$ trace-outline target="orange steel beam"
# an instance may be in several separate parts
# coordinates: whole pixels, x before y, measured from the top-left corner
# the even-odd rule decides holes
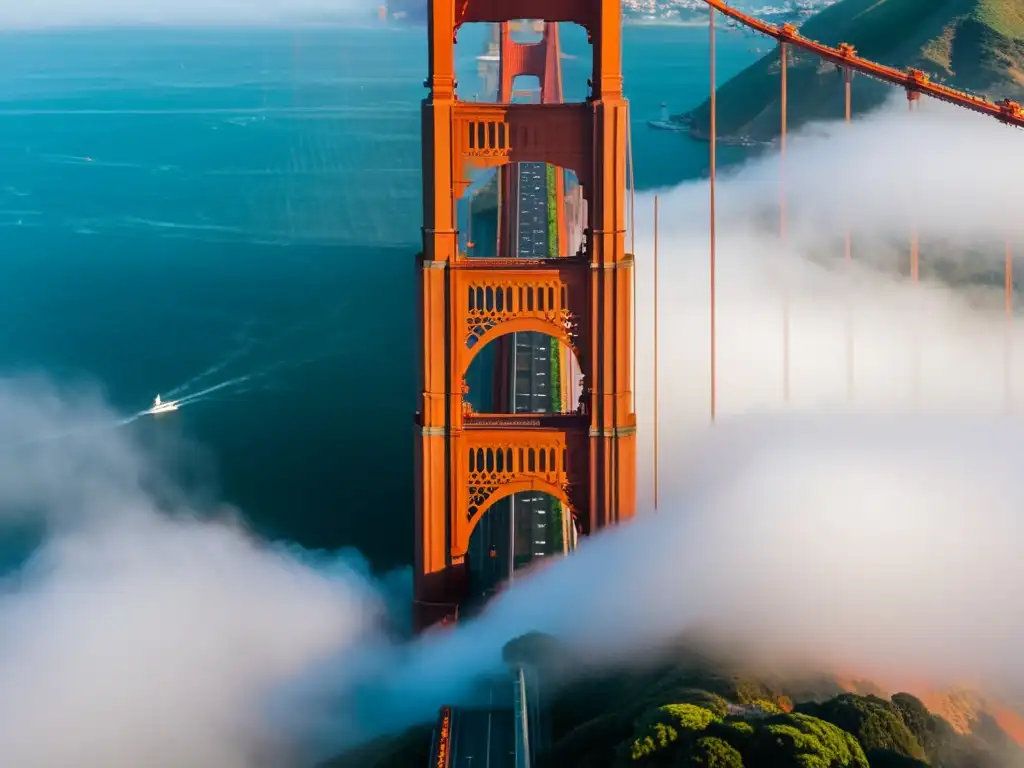
[[[562,502],[587,534],[635,515],[636,483],[636,423],[630,377],[633,258],[625,250],[626,128],[628,106],[622,91],[621,0],[429,0],[427,97],[422,104],[423,154],[423,246],[418,273],[419,322],[415,532],[414,624],[421,629],[441,619],[443,607],[461,602],[466,594],[466,558],[471,531],[493,504],[521,490],[543,491]],[[460,252],[454,205],[467,188],[470,168],[504,167],[513,162],[547,163],[575,171],[590,215],[581,253],[559,259],[470,259]],[[472,21],[501,22],[523,17],[580,23],[589,31],[594,49],[591,98],[584,104],[487,104],[461,101],[455,94],[454,41],[459,24]],[[546,333],[575,351],[586,387],[576,418],[530,424],[511,418],[482,424],[467,410],[462,387],[466,371],[481,349],[498,338],[525,331]]]
[[[632,143],[632,126],[631,115],[627,114],[627,151],[628,173],[629,210],[630,253],[636,256],[635,233],[636,228],[635,213],[635,189],[634,166]],[[634,395],[636,388],[637,354],[636,331],[637,327],[637,290],[636,276],[634,270],[632,289],[633,315],[632,321],[633,325],[633,349],[632,376]]]
[[[996,103],[975,95],[931,82],[927,74],[917,69],[911,68],[905,71],[883,65],[857,55],[852,45],[842,43],[836,48],[803,37],[794,25],[788,24],[778,26],[767,23],[733,8],[720,0],[703,0],[711,7],[751,29],[813,53],[826,60],[876,79],[902,87],[911,92],[928,96],[993,118],[1003,123],[1017,127],[1024,127],[1024,108],[1018,103],[1008,100]]]

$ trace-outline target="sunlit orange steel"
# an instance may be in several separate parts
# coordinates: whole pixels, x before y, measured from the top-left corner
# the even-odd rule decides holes
[[[439,620],[438,605],[458,604],[466,596],[465,559],[472,529],[494,502],[520,491],[544,491],[565,504],[587,533],[630,518],[635,514],[636,460],[631,364],[631,340],[633,256],[625,250],[626,146],[628,107],[622,91],[621,42],[621,3],[615,0],[431,0],[428,16],[428,95],[423,104],[424,243],[418,269],[420,332],[416,460],[415,625],[421,629]],[[460,25],[471,22],[499,23],[524,18],[581,24],[587,31],[593,46],[592,95],[587,103],[489,104],[460,101],[455,92],[454,42]],[[507,236],[493,259],[469,258],[460,251],[455,204],[468,187],[471,168],[500,167],[519,162],[549,163],[576,173],[588,210],[588,225],[581,252],[532,261],[514,258]],[[472,360],[487,343],[522,330],[546,333],[574,351],[583,374],[584,392],[576,412],[551,416],[474,414],[464,404],[463,379]],[[505,38],[509,60],[532,75],[539,56]],[[552,55],[550,39],[544,46],[545,74]]]

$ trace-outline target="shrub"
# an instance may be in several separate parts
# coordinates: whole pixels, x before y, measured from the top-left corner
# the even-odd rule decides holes
[[[855,694],[842,694],[822,703],[807,703],[797,706],[796,711],[819,718],[835,725],[854,735],[865,751],[884,750],[920,760],[926,758],[926,753],[901,716],[898,708],[893,704],[875,696],[859,696]]]
[[[696,740],[692,751],[682,765],[701,766],[708,768],[743,768],[743,760],[740,752],[724,740],[713,737],[703,737]]]
[[[769,719],[756,726],[748,751],[744,756],[748,765],[769,766],[780,768],[791,766],[803,768],[868,768],[869,764],[862,748],[853,735],[826,721],[804,714],[789,714]]]
[[[665,749],[690,733],[702,731],[721,718],[709,710],[690,703],[664,705],[648,712],[637,722],[634,738],[631,743],[629,752],[631,760],[636,761],[652,756]]]

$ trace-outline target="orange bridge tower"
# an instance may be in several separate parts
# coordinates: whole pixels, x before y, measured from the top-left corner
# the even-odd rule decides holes
[[[633,256],[625,252],[626,149],[628,109],[623,94],[621,59],[621,0],[431,0],[428,18],[428,93],[422,108],[424,206],[423,249],[418,266],[420,329],[416,469],[415,625],[421,629],[453,613],[465,594],[465,559],[472,529],[494,503],[513,494],[530,490],[546,492],[574,511],[585,534],[634,516],[636,483],[635,416],[631,362]],[[460,252],[455,203],[468,187],[470,167],[500,167],[517,162],[549,163],[574,172],[583,189],[590,221],[579,253],[544,259],[515,259],[505,238],[495,259],[470,258]],[[585,103],[493,104],[460,101],[455,94],[454,45],[459,26],[471,22],[496,23],[525,18],[578,24],[586,29],[594,50],[590,95]],[[463,379],[472,360],[486,344],[509,334],[532,331],[547,334],[574,351],[583,374],[583,395],[574,414],[475,414],[463,405]],[[534,69],[525,60],[509,71]]]

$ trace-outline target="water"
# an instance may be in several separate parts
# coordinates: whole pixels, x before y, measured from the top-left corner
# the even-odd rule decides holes
[[[357,546],[380,568],[412,561],[412,414],[415,408],[414,333],[414,256],[420,243],[419,107],[425,70],[424,29],[372,29],[251,32],[162,30],[0,35],[0,372],[41,371],[58,380],[99,382],[116,408],[130,414],[147,406],[157,392],[181,396],[242,377],[148,428],[177,432],[205,447],[221,497],[241,507],[259,532],[317,547]],[[699,102],[707,91],[707,29],[676,27],[630,27],[625,30],[625,77],[633,109],[637,185],[642,188],[672,184],[700,174],[707,164],[707,146],[645,128],[665,100],[675,112]],[[746,37],[722,34],[718,75],[724,79],[756,58]],[[483,45],[484,29],[465,29],[459,53],[465,87],[473,87],[473,58]],[[579,58],[564,65],[568,96],[582,94],[590,59]],[[573,29],[563,36],[568,53],[584,53],[585,39]]]

